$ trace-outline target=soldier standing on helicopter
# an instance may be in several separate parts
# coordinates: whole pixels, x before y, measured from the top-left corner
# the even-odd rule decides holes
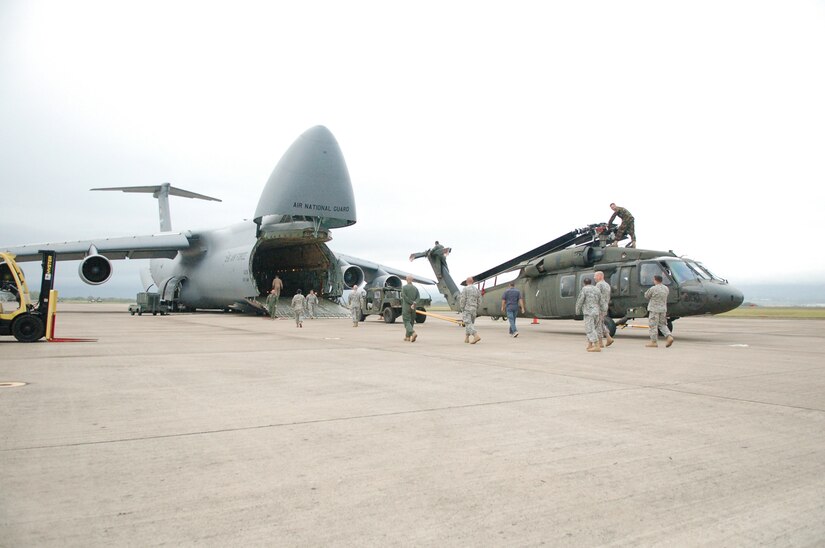
[[[607,223],[609,227],[617,216],[621,219],[621,223],[618,228],[615,241],[610,245],[615,247],[625,234],[629,236],[631,240],[630,243],[625,247],[632,248],[636,248],[636,242],[634,221],[635,222],[633,215],[626,209],[618,206],[614,203],[610,203],[610,207],[614,212]]]

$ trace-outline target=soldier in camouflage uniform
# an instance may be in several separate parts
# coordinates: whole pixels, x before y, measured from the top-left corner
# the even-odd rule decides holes
[[[614,219],[618,216],[622,221],[618,228],[616,235],[616,239],[611,246],[617,246],[623,235],[627,234],[631,239],[630,243],[625,247],[632,248],[636,248],[635,225],[634,227],[635,220],[632,214],[627,209],[618,206],[614,203],[610,203],[610,207],[614,212],[611,216],[607,224],[611,225]]]
[[[466,281],[466,285],[460,296],[459,303],[459,309],[462,311],[463,321],[465,325],[465,343],[475,344],[481,340],[481,338],[474,327],[474,322],[476,318],[478,309],[482,300],[482,296],[480,290],[474,285],[474,281],[472,277],[468,277]],[[473,338],[472,342],[470,339],[471,335]]]
[[[418,289],[413,283],[413,276],[409,274],[406,278],[407,284],[403,287],[401,292],[402,302],[402,317],[405,328],[405,336],[404,341],[415,342],[417,338],[414,328],[416,317],[416,312],[417,302],[420,296]]]
[[[611,345],[614,341],[605,323],[609,306],[611,291],[610,285],[605,281],[603,272],[597,271],[594,275],[596,282],[595,286],[599,291],[601,296],[600,305],[600,311],[597,325],[598,343],[600,348]],[[606,341],[606,346],[603,342],[604,338]]]
[[[647,347],[657,347],[658,332],[661,330],[662,334],[666,337],[666,347],[670,347],[673,343],[674,339],[666,324],[667,316],[667,300],[669,293],[669,288],[662,283],[663,279],[661,275],[654,275],[654,285],[645,292],[645,298],[649,300],[648,306],[649,318],[649,326],[650,342],[645,345]]]
[[[296,327],[302,328],[302,317],[304,310],[305,297],[302,294],[302,290],[297,288],[296,293],[291,302],[291,306],[295,317]]]
[[[592,283],[591,278],[584,278],[576,303],[576,314],[582,314],[584,317],[586,334],[588,341],[587,352],[600,352],[601,349],[598,343],[597,324],[600,312],[602,296],[600,292]]]
[[[310,319],[316,319],[316,307],[318,303],[318,298],[314,290],[311,290],[309,294],[306,297],[306,302],[307,314]]]
[[[349,306],[351,313],[353,323],[353,327],[358,327],[359,322],[360,320],[364,297],[364,292],[356,285],[350,293],[349,302]]]

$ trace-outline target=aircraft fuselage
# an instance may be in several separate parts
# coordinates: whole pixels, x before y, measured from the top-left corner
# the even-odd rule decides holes
[[[259,231],[257,225],[250,221],[220,229],[188,234],[193,245],[173,259],[155,259],[150,262],[151,277],[164,299],[177,302],[187,308],[226,308],[248,299],[254,300],[266,295],[276,274],[282,279],[284,286],[282,295],[292,295],[299,288],[306,292],[313,288],[323,297],[338,297],[343,293],[344,287],[337,260],[325,243],[330,239],[328,231],[322,229],[316,232],[311,223],[303,222],[282,223]]]

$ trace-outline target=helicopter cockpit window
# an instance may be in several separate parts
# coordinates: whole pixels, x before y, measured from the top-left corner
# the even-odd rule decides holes
[[[709,275],[701,268],[700,269],[699,265],[692,261],[685,261],[687,265],[695,274],[699,279],[710,279]]]
[[[676,282],[680,284],[687,281],[695,280],[697,277],[693,270],[683,261],[669,260],[666,263],[670,273]]]
[[[712,279],[716,281],[722,282],[726,282],[726,280],[716,275],[709,270],[701,263],[696,262],[696,265]]]
[[[672,284],[670,277],[665,273],[660,264],[651,262],[647,263],[642,263],[640,266],[640,284],[643,286],[651,286],[655,284],[653,278],[656,274],[662,276],[663,280],[663,284],[668,285]]]
[[[560,278],[560,293],[561,297],[575,297],[575,275],[567,275]]]

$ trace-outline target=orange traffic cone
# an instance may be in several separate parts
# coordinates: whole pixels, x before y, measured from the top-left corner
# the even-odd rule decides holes
[[[538,318],[534,316],[533,321],[532,320],[531,325],[534,325],[539,324]]]

